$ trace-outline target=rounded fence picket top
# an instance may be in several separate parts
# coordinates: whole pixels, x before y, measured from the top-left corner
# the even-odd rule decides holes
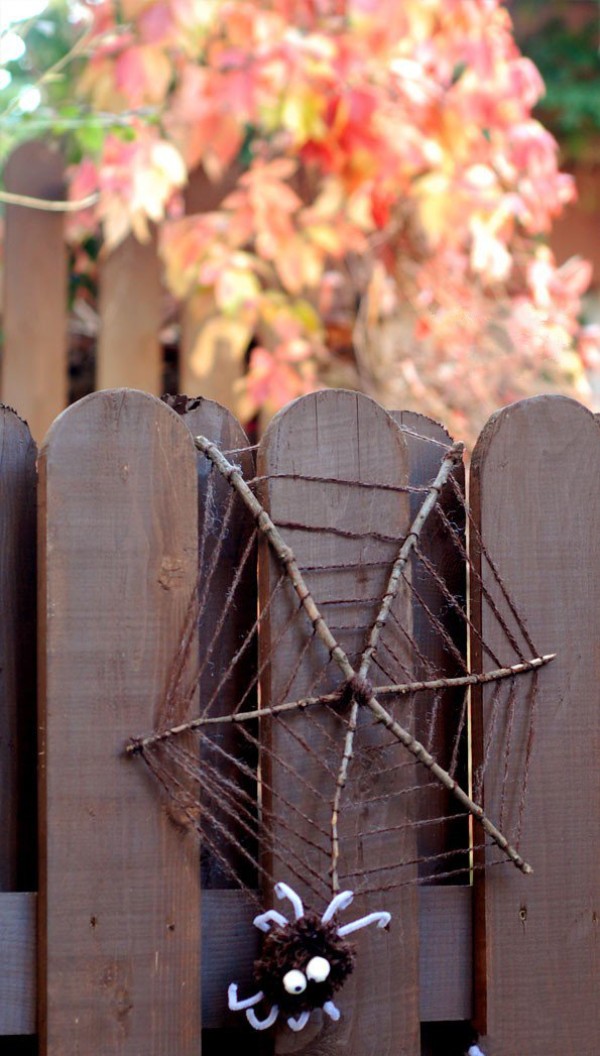
[[[559,396],[523,401],[493,416],[472,455],[471,509],[464,503],[462,453],[440,426],[406,411],[390,416],[366,396],[333,391],[300,398],[274,418],[257,453],[231,414],[207,399],[171,398],[171,407],[140,391],[95,393],[67,411],[53,424],[40,452],[40,928],[37,954],[42,1042],[50,1056],[94,1052],[198,1054],[200,981],[207,1027],[231,1029],[247,1018],[227,1009],[229,990],[263,1027],[272,1021],[252,985],[258,927],[278,920],[265,893],[293,896],[292,913],[322,909],[338,885],[342,908],[356,895],[356,925],[391,919],[390,931],[358,931],[355,973],[321,1015],[303,1013],[274,1037],[275,1051],[391,1056],[420,1053],[419,1020],[426,1056],[474,1048],[488,1054],[593,1052],[598,1025],[594,986],[600,780],[589,760],[598,737],[596,638],[600,612],[597,544],[600,501],[594,479],[600,427],[589,411]],[[10,787],[0,866],[0,1034],[34,1032],[35,894],[11,889],[33,881],[14,807],[21,783],[11,741],[31,733],[35,450],[23,422],[3,409],[3,544],[0,567],[3,591],[0,765]],[[481,1037],[470,1028],[473,982]],[[204,925],[200,980],[200,910]],[[472,604],[464,605],[467,572]]]
[[[39,1001],[47,1056],[68,1056],[77,1052],[148,1052],[197,1055],[199,1042],[199,876],[197,848],[164,809],[157,809],[153,786],[123,751],[130,731],[152,725],[186,621],[197,578],[197,510],[196,457],[189,432],[174,412],[152,396],[132,390],[114,390],[91,395],[64,412],[49,431],[40,453],[40,628],[42,655],[40,730],[41,852],[40,889],[42,932]]]
[[[501,634],[492,606],[511,619],[507,596],[527,616],[517,644],[532,638],[544,653],[556,652],[556,659],[536,676],[535,685],[517,684],[504,712],[495,709],[492,687],[479,690],[474,699],[474,767],[476,771],[492,735],[498,748],[490,754],[483,788],[487,809],[513,816],[535,873],[530,881],[503,867],[486,871],[477,882],[476,942],[478,1023],[489,1039],[481,1042],[483,1051],[516,1056],[525,1053],[595,1052],[600,1025],[597,997],[597,931],[600,908],[600,772],[595,763],[588,765],[590,747],[600,741],[600,711],[598,707],[598,629],[600,625],[600,491],[596,483],[600,458],[600,429],[593,415],[575,401],[559,396],[543,396],[516,403],[495,414],[484,430],[473,454],[471,473],[472,512],[483,543],[474,534],[474,559],[481,574],[484,592],[473,589],[473,622],[493,647]],[[525,769],[526,796],[514,769],[518,760]],[[481,648],[474,636],[472,643],[474,665],[481,662]],[[491,561],[500,571],[506,595],[494,577]],[[519,746],[518,759],[508,754],[510,745]]]
[[[409,468],[407,447],[399,426],[377,403],[362,394],[342,391],[324,391],[300,398],[279,413],[269,425],[258,452],[258,475],[266,477],[261,496],[269,513],[292,548],[319,605],[334,629],[336,637],[353,662],[359,657],[377,614],[398,543],[411,522],[407,491]],[[329,1043],[334,1053],[369,1051],[373,1036],[379,1037],[382,1053],[389,1050],[383,1038],[402,1037],[407,1056],[419,1053],[419,986],[417,890],[410,884],[386,894],[385,907],[402,926],[403,941],[382,944],[378,935],[365,933],[356,972],[340,997],[341,1021]],[[287,845],[291,826],[302,842],[303,855],[311,870],[304,878],[310,903],[316,875],[322,879],[321,898],[328,896],[329,860],[314,844],[327,841],[316,833],[330,828],[331,804],[310,791],[329,789],[339,762],[330,746],[340,741],[339,720],[331,713],[309,719],[302,715],[282,716],[269,733],[273,842]],[[319,695],[337,687],[340,675],[317,640],[308,646],[296,619],[289,621],[297,606],[290,594],[279,591],[272,602],[266,633],[272,654],[268,672],[268,691],[271,702],[311,695],[316,681]],[[370,865],[391,866],[398,857],[416,860],[415,833],[405,825],[392,840],[375,832],[403,821],[406,796],[370,805],[367,844]],[[385,746],[385,730],[374,728],[366,715],[360,715],[362,747],[376,769],[394,766],[396,749]],[[363,837],[352,846],[347,837],[356,820],[341,809],[345,869],[359,868]],[[264,606],[275,589],[281,569],[264,548],[259,594]],[[345,803],[360,795],[364,773],[360,765],[351,771],[344,791]],[[386,677],[375,662],[368,679],[402,676],[403,655],[390,659]],[[277,879],[287,879],[302,892],[302,878],[278,864]],[[408,764],[399,777],[407,788],[415,784],[415,765]],[[307,783],[294,792],[288,765],[305,775]],[[406,596],[394,603],[397,617],[405,619]],[[373,492],[368,485],[383,482],[390,487]],[[357,898],[358,914],[365,912],[366,900]],[[305,737],[310,739],[310,754],[304,750]],[[386,875],[393,888],[394,868]],[[377,990],[372,987],[373,971],[377,976]],[[297,802],[305,819],[297,815]]]

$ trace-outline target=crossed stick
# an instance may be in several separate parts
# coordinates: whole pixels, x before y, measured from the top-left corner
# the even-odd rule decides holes
[[[146,736],[131,739],[125,749],[128,754],[141,752],[157,743],[208,724],[220,722],[242,722],[261,716],[337,700],[342,696],[352,701],[340,767],[337,776],[330,826],[331,838],[331,883],[334,896],[339,890],[339,838],[338,825],[341,800],[353,751],[359,708],[367,707],[375,717],[458,801],[480,824],[493,841],[524,874],[532,874],[532,868],[486,815],[482,807],[469,797],[448,771],[442,768],[422,744],[389,713],[376,697],[384,693],[407,693],[456,685],[466,685],[495,681],[539,668],[554,659],[556,654],[549,654],[483,674],[474,674],[452,679],[442,679],[372,688],[367,680],[367,675],[409,557],[436,502],[453,469],[462,459],[464,444],[456,443],[446,452],[435,480],[429,489],[394,562],[378,614],[373,624],[357,671],[353,666],[346,653],[335,639],[317,606],[298,566],[295,555],[236,467],[226,459],[216,445],[202,435],[194,438],[195,446],[215,465],[218,471],[238,493],[254,517],[258,528],[266,538],[285,570],[315,632],[344,676],[344,684],[338,692],[317,698],[305,698],[272,707],[221,717],[198,718]]]

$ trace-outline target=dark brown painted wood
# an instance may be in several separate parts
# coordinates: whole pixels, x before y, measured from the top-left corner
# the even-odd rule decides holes
[[[27,426],[11,409],[0,406],[0,596],[2,607],[0,630],[0,891],[35,889],[37,883],[36,870],[37,819],[36,814],[36,514],[36,449]]]
[[[176,824],[141,759],[123,754],[127,738],[151,729],[164,696],[193,593],[197,564],[196,456],[188,430],[170,409],[146,394],[124,390],[92,395],[72,407],[54,425],[40,453],[40,652],[43,662],[40,690],[41,842],[39,997],[43,1056],[74,1056],[81,1053],[160,1056],[197,1056],[199,1045],[199,875],[197,842]]]
[[[539,672],[532,758],[522,827],[521,852],[534,868],[534,876],[523,876],[508,863],[491,869],[479,884],[475,940],[478,959],[478,999],[487,998],[487,1036],[481,1043],[486,1056],[545,1056],[597,1052],[600,1016],[596,992],[600,911],[600,771],[594,760],[600,737],[598,628],[600,624],[600,493],[597,482],[600,448],[600,426],[586,409],[566,398],[545,396],[515,404],[493,417],[480,437],[472,462],[472,502],[486,545],[540,652],[557,652],[556,660]],[[505,797],[506,820],[514,821],[521,795],[521,773],[527,748],[534,676],[518,680]],[[486,811],[497,818],[502,809],[508,717],[500,715],[484,787]],[[516,659],[498,629],[485,599],[474,612],[486,637],[509,663]],[[476,706],[475,744],[479,748],[488,728],[490,691],[485,691],[482,711]],[[476,551],[485,582],[504,616],[508,611],[484,558]],[[485,1030],[485,1004],[481,1002],[480,1025]],[[482,661],[474,649],[474,662]]]
[[[228,1011],[227,1002],[227,988],[232,981],[239,981],[240,994],[252,993],[253,981],[252,968],[259,951],[259,932],[252,924],[257,910],[250,905],[240,890],[204,890],[202,897],[202,1020],[204,1029],[229,1028],[248,1030],[245,1019]]]
[[[469,864],[457,856],[450,859],[438,857],[448,851],[468,847],[468,823],[464,816],[450,820],[461,811],[454,797],[440,786],[432,787],[429,772],[419,767],[419,776],[424,786],[421,796],[421,813],[423,817],[449,819],[440,824],[423,826],[417,832],[418,850],[421,861],[419,866],[420,876],[434,882],[436,873],[456,870]],[[450,689],[440,693],[437,704],[433,693],[419,694],[416,711],[418,739],[429,746],[431,714],[434,705],[439,710],[430,750],[438,762],[446,769],[450,769],[455,738],[462,725],[463,732],[456,776],[466,790],[468,781],[467,752],[467,725],[463,711],[465,692]],[[392,412],[401,428],[408,447],[411,485],[426,487],[435,479],[445,451],[454,442],[443,426],[432,419],[411,411]],[[417,679],[458,676],[465,673],[465,668],[452,656],[424,607],[415,596],[413,603],[413,634],[421,655],[413,656],[413,668]],[[420,548],[435,568],[450,593],[466,609],[466,564],[435,511],[426,523],[419,542]],[[443,626],[466,662],[466,624],[449,604],[443,592],[420,562],[412,561],[412,582],[418,596]],[[460,530],[464,529],[464,509],[448,483],[440,496],[440,505],[449,519]],[[411,517],[415,517],[424,499],[423,493],[413,492],[411,496]],[[454,471],[454,478],[464,492],[465,473],[462,465]],[[464,883],[469,880],[466,875],[447,879]]]
[[[198,615],[199,662],[201,674],[199,689],[200,703],[214,700],[207,713],[212,716],[229,714],[243,695],[255,672],[257,658],[256,639],[252,642],[220,688],[224,673],[231,667],[232,659],[251,630],[256,618],[256,546],[246,555],[243,573],[236,586],[237,574],[255,526],[246,506],[202,453],[198,453],[199,532],[202,566],[199,577],[199,596],[205,600]],[[241,426],[228,410],[212,400],[177,396],[165,398],[165,402],[180,414],[193,435],[203,435],[212,441],[240,466],[246,480],[254,477],[254,452],[246,449],[249,442]],[[256,771],[257,755],[255,743],[249,742],[240,726],[209,727],[201,743],[201,764],[206,763],[215,773],[256,799],[256,780],[252,781],[222,755],[223,750]],[[228,888],[236,886],[236,876],[249,888],[256,888],[257,876],[244,855],[222,839],[216,830],[213,834],[232,869],[229,873],[207,845],[202,848],[202,888]],[[208,804],[216,819],[256,859],[257,847],[245,831],[210,798]],[[243,706],[247,710],[255,709],[257,693],[252,691]],[[254,723],[248,730],[256,742],[257,727]],[[217,742],[219,750],[211,750],[211,739]],[[232,597],[224,618],[226,603],[232,591]],[[224,536],[221,530],[225,522],[227,530]]]
[[[473,1010],[472,960],[472,887],[440,886],[422,886],[419,891],[420,951],[420,1017],[422,1022],[437,1022],[470,1020]]]
[[[468,1020],[472,1013],[472,937],[471,914],[472,889],[468,887],[423,887],[418,892],[420,936],[420,1017],[423,1022],[434,1022]],[[240,993],[250,992],[252,985],[252,966],[259,949],[259,932],[252,925],[254,910],[248,906],[240,892],[207,891],[203,895],[202,908],[203,960],[202,996],[203,1023],[206,1028],[217,1028],[234,1021],[227,1011],[226,989],[234,977],[240,981]]]
[[[456,887],[420,887],[419,892],[420,945],[420,1018],[427,1022],[469,1020],[472,1010],[471,959],[471,889]],[[227,987],[235,977],[240,983],[240,991],[249,992],[252,985],[252,966],[258,951],[259,933],[252,923],[255,912],[240,891],[208,890],[202,894],[202,1024],[208,1030],[220,1030],[227,1026],[238,1030],[246,1024],[227,1010]],[[0,894],[0,1038],[6,1034],[32,1034],[35,1029],[35,929],[35,895],[27,893]]]
[[[4,293],[3,312],[4,346],[2,362],[2,401],[16,408],[28,422],[33,436],[39,443],[55,416],[65,407],[67,395],[67,255],[64,237],[64,218],[61,214],[9,204],[6,208],[6,227],[4,243]],[[40,142],[30,141],[17,148],[9,159],[4,170],[5,186],[10,192],[51,200],[64,198],[64,168],[59,152]]]
[[[36,895],[31,893],[0,893],[0,1036],[32,1035],[36,1028],[36,988],[35,983],[36,961]]]
[[[163,374],[162,351],[160,339],[162,296],[159,261],[155,233],[149,242],[142,244],[132,235],[108,254],[101,264],[99,291],[100,325],[97,350],[96,385],[98,389],[126,386],[159,395],[163,392]]]
[[[401,539],[408,527],[409,507],[406,494],[311,480],[272,478],[263,492],[271,514],[303,567],[308,568],[307,581],[341,645],[357,665],[400,544],[367,537],[355,538],[334,533],[388,533]],[[280,1033],[276,1051],[301,1051],[310,1043],[311,1053],[412,1056],[419,1052],[417,890],[410,885],[355,900],[350,919],[372,909],[389,909],[394,916],[389,936],[373,928],[358,934],[358,968],[338,999],[343,1018],[333,1029],[312,1027],[291,1038],[287,1029]],[[327,840],[336,775],[340,765],[346,726],[331,710],[318,715],[296,714],[275,720],[265,734],[274,755],[263,762],[272,788],[273,834],[275,845],[289,843],[289,830],[295,834],[294,852],[301,860],[289,856],[289,865],[272,858],[273,879],[289,881],[316,910],[328,901],[329,862]],[[285,474],[392,484],[406,484],[408,472],[406,446],[398,426],[379,406],[361,394],[329,390],[296,401],[274,419],[264,437],[258,457],[258,475]],[[409,763],[398,772],[399,752],[365,714],[360,715],[354,760],[343,799],[341,884],[353,888],[364,865],[387,865],[415,859],[413,829],[374,835],[374,830],[405,823],[408,797],[386,795],[415,783],[415,768]],[[272,605],[264,649],[279,641],[261,688],[262,698],[276,703],[283,696],[292,700],[312,690],[314,678],[327,661],[327,653],[316,640],[302,653],[311,633],[304,615],[282,635],[288,617],[299,605],[288,584]],[[280,569],[264,549],[259,590],[263,606]],[[338,670],[331,664],[317,691],[328,692],[342,683]],[[363,809],[356,804],[370,792],[383,798]],[[396,866],[385,873],[385,883],[395,884]],[[369,676],[374,680],[384,677],[376,662]],[[415,867],[399,870],[404,881],[410,880]],[[385,677],[400,675],[390,659]],[[290,773],[289,767],[302,772],[303,783]],[[322,852],[311,846],[311,839],[322,845]]]

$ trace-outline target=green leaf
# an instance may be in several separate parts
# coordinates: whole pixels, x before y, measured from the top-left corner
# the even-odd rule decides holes
[[[105,135],[105,131],[100,124],[96,123],[92,119],[89,124],[81,126],[76,132],[76,139],[84,154],[96,157],[100,154],[104,143]]]

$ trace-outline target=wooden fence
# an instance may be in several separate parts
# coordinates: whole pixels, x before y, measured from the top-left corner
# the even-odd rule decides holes
[[[180,401],[179,414],[147,393],[117,389],[88,396],[56,419],[37,455],[26,424],[6,407],[1,412],[0,598],[0,1054],[39,1051],[45,1056],[198,1056],[232,1049],[264,1053],[271,1043],[243,1028],[226,1007],[226,987],[233,978],[250,987],[255,946],[252,912],[236,890],[217,885],[201,893],[198,845],[158,804],[155,787],[122,751],[128,736],[151,728],[195,583],[198,563],[198,512],[205,500],[192,434],[205,434],[226,450],[245,446],[243,434],[232,416],[209,400]],[[485,1056],[595,1056],[600,1023],[597,989],[600,916],[600,653],[597,634],[600,627],[600,431],[593,414],[563,397],[541,397],[505,408],[485,428],[472,459],[470,489],[473,518],[535,641],[558,658],[540,673],[536,733],[521,839],[536,872],[527,878],[508,865],[475,874],[475,884],[411,887],[383,953],[362,958],[339,1025],[276,1035],[275,1052],[306,1052],[316,1056],[461,1056],[476,1037]],[[405,411],[391,418],[365,396],[329,391],[302,399],[278,416],[261,444],[260,462],[281,476],[299,451],[316,478],[359,462],[416,484],[432,481],[445,435],[440,425]],[[487,812],[498,815],[506,754],[501,743],[489,765],[484,793]],[[350,531],[359,517],[380,528],[382,506],[328,506],[327,516]],[[494,643],[494,624],[472,575],[471,615],[476,629]],[[473,561],[498,610],[506,605],[486,557],[474,544]],[[465,573],[435,536],[426,542],[457,587]],[[526,739],[527,692],[518,688],[511,736],[516,745]],[[471,741],[477,754],[491,719],[475,693]],[[296,500],[283,477],[270,501],[280,514]],[[308,517],[323,499],[318,483],[303,499]],[[226,565],[215,591],[227,591],[231,570]],[[233,526],[228,543],[232,555],[240,544]],[[477,665],[477,635],[470,646]]]
[[[236,321],[218,318],[213,301],[205,294],[192,295],[181,307],[167,311],[168,297],[161,285],[161,267],[155,239],[144,245],[131,236],[110,254],[100,256],[98,267],[98,305],[80,318],[70,311],[69,266],[64,214],[12,203],[6,207],[3,271],[2,310],[4,338],[0,384],[0,400],[18,409],[27,420],[36,443],[41,441],[52,421],[69,404],[69,390],[78,387],[69,376],[69,345],[74,342],[93,349],[93,381],[88,390],[122,386],[141,389],[159,396],[175,387],[177,391],[200,392],[229,406],[234,383],[245,371],[246,342]],[[29,141],[18,147],[7,161],[3,175],[8,193],[58,203],[66,197],[64,163],[58,150],[38,141]],[[192,174],[185,194],[188,214],[214,209],[233,186],[236,174],[234,170],[215,185],[200,170]],[[174,364],[168,361],[175,345],[177,352]],[[220,369],[214,369],[217,354]]]

